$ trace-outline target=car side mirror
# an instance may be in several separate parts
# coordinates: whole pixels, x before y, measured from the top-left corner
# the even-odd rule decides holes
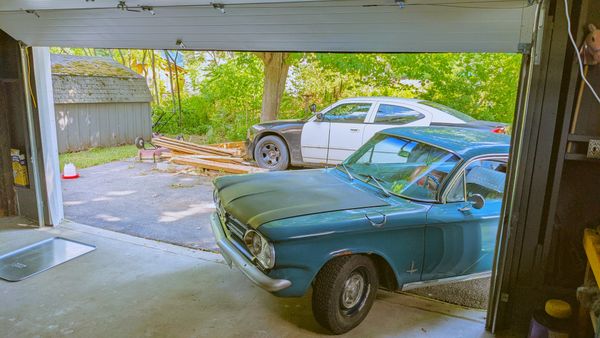
[[[310,106],[310,110],[313,114],[316,113],[317,109],[317,107],[315,103],[312,103]]]
[[[474,194],[468,197],[468,201],[472,206],[475,209],[482,209],[485,205],[485,201],[484,197],[480,194]]]
[[[316,116],[316,121],[320,122],[324,120],[324,115],[321,113],[317,113]]]

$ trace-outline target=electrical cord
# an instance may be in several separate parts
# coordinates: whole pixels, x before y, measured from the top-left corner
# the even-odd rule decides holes
[[[571,43],[575,51],[578,62],[579,69],[582,79],[590,90],[598,102],[600,104],[600,98],[599,96],[590,83],[587,78],[584,71],[583,61],[581,57],[580,52],[571,30],[571,21],[569,12],[568,7],[568,0],[564,0],[565,10],[565,14],[567,21],[567,32]]]
[[[27,47],[26,46],[25,51],[27,62],[27,67],[29,78],[27,79],[27,83],[32,103],[35,109],[37,109],[37,101],[35,95],[31,86],[31,81],[30,76],[31,78],[31,68],[30,61],[29,48]]]

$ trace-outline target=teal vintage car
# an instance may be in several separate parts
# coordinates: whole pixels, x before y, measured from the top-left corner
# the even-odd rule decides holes
[[[355,327],[365,318],[373,303],[377,289],[402,290],[431,284],[489,276],[491,268],[506,176],[510,136],[469,128],[447,127],[405,127],[381,131],[337,167],[317,170],[302,170],[219,177],[215,181],[214,198],[217,210],[212,216],[212,228],[222,255],[230,265],[234,264],[253,282],[277,296],[290,297],[303,296],[312,285],[313,315],[319,323],[334,333],[343,333]]]

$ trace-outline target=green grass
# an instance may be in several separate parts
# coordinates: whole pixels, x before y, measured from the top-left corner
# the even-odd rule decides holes
[[[94,148],[87,150],[78,152],[59,154],[60,169],[62,173],[65,163],[73,163],[79,169],[81,169],[106,163],[129,158],[137,156],[137,148],[133,145],[126,145],[122,146],[101,148]]]

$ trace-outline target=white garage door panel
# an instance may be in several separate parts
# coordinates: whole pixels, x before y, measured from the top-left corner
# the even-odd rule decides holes
[[[534,7],[516,8],[528,5],[526,0],[509,1],[483,4],[471,7],[489,6],[506,8],[502,9],[461,8],[436,6],[410,6],[410,4],[443,2],[447,0],[411,0],[405,9],[393,5],[394,0],[311,1],[284,3],[286,0],[275,3],[254,5],[224,5],[227,13],[223,14],[209,6],[155,7],[156,16],[145,13],[124,12],[114,8],[116,1],[97,0],[93,2],[65,0],[53,1],[25,1],[14,0],[0,3],[0,28],[17,39],[36,46],[91,47],[174,49],[176,39],[182,39],[188,49],[320,51],[333,51],[426,52],[447,51],[451,52],[472,51],[517,52],[520,43],[528,43],[531,37],[531,23]],[[5,11],[15,8],[43,8],[36,10],[40,17],[20,11]],[[178,4],[204,4],[208,1],[179,1]],[[144,5],[175,3],[163,1],[145,1]],[[47,10],[53,5],[57,8],[84,7],[88,9],[65,9]],[[89,10],[90,6],[111,8]],[[140,1],[127,1],[132,7]],[[247,0],[235,3],[251,2]]]
[[[0,3],[0,11],[27,9],[63,9],[86,8],[115,8],[117,0],[93,0],[89,1],[69,0],[2,0]],[[218,1],[208,0],[126,0],[127,6],[134,7],[142,5],[157,6],[190,5],[208,5]],[[296,0],[225,0],[217,2],[225,4],[252,4],[261,3],[265,4],[282,3],[293,3],[300,2]],[[323,0],[301,0],[301,2],[318,2]]]

